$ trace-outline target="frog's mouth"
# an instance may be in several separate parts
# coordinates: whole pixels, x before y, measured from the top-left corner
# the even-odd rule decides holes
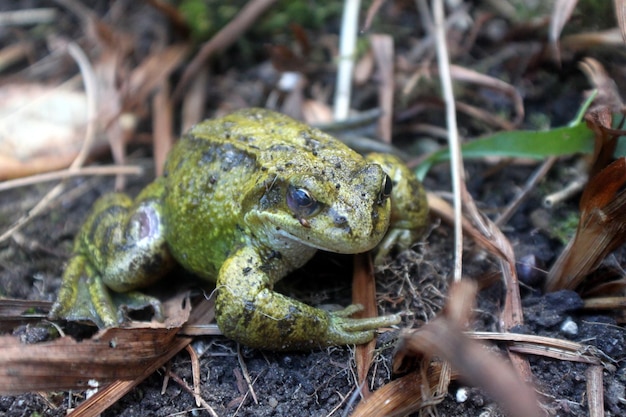
[[[370,235],[359,236],[355,236],[349,228],[345,227],[316,227],[315,222],[310,220],[310,226],[306,227],[300,226],[302,233],[293,233],[283,227],[276,231],[277,237],[285,244],[289,245],[289,241],[297,243],[304,246],[326,251],[345,254],[349,254],[365,252],[374,248],[383,239],[384,233],[374,229]],[[316,231],[323,230],[323,235]]]

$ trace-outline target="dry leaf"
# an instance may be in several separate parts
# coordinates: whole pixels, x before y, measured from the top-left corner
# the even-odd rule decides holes
[[[177,335],[182,325],[188,320],[191,308],[186,292],[182,292],[163,304],[167,319],[165,323],[129,323],[125,328],[111,328],[100,331],[88,340],[77,341],[69,337],[62,337],[50,342],[27,344],[12,336],[0,336],[0,395],[9,395],[37,391],[51,391],[88,388],[95,381],[100,385],[118,380],[132,380],[144,374],[147,363],[163,360],[173,346],[178,346]]]
[[[120,379],[127,380],[142,374],[146,363],[159,357],[171,344],[176,343],[176,335],[179,329],[155,328],[138,329],[112,328],[99,333],[91,339],[78,342],[68,337],[64,337],[51,342],[26,345],[13,336],[0,336],[0,395],[10,395],[35,391],[49,391],[88,388],[93,380],[101,384]]]
[[[571,16],[579,0],[555,0],[550,23],[550,34],[549,38],[552,43],[556,43],[566,23]]]
[[[611,163],[617,138],[625,132],[612,128],[612,114],[608,107],[602,107],[586,115],[587,126],[594,132],[595,142],[590,181],[586,185],[580,200],[580,221],[575,235],[570,241],[548,273],[545,287],[547,291],[555,291],[561,289],[576,289],[590,272],[594,270],[607,255],[626,241],[626,192],[623,188],[626,183],[626,158],[623,157]]]
[[[378,313],[376,298],[376,290],[372,260],[370,255],[366,253],[354,255],[354,262],[353,287],[352,291],[354,304],[360,304],[364,307],[362,311],[357,312],[354,316],[356,318],[376,317]],[[369,369],[371,365],[376,344],[376,340],[374,339],[369,342],[356,347],[355,358],[357,369],[357,374],[359,386],[363,385],[363,393],[365,398],[367,398],[369,391],[363,382],[366,380]]]
[[[594,176],[587,185],[581,199],[581,219],[575,236],[563,251],[549,272],[546,283],[546,291],[555,291],[561,289],[574,289],[578,287],[589,273],[611,252],[621,245],[626,239],[626,191],[622,188],[626,183],[626,158],[622,157]]]
[[[41,84],[9,84],[0,87],[0,163],[0,180],[12,178],[59,169],[68,166],[72,159],[77,155],[83,141],[87,122],[86,98],[84,93],[60,88],[49,87]]]
[[[506,362],[498,355],[494,354],[482,344],[468,338],[463,332],[471,316],[471,310],[475,303],[476,287],[474,283],[465,280],[451,285],[449,299],[443,312],[438,317],[417,330],[404,333],[400,349],[394,358],[394,370],[400,368],[407,369],[407,365],[416,362],[421,363],[421,368],[383,387],[374,393],[369,400],[360,403],[352,416],[400,416],[412,413],[439,402],[445,395],[450,380],[458,375],[471,384],[482,388],[513,416],[526,417],[541,415],[533,389],[520,380],[511,364]]]

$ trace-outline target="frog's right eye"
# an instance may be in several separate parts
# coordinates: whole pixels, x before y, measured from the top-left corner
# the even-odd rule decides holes
[[[391,196],[393,188],[393,183],[389,175],[385,174],[385,176],[383,180],[381,191],[378,197],[378,203],[381,204],[388,198]]]
[[[311,194],[308,190],[290,185],[287,192],[287,205],[293,213],[298,219],[305,219],[311,217],[317,213],[320,207],[319,203]]]

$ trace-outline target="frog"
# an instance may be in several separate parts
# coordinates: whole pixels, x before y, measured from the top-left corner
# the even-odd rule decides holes
[[[50,314],[51,319],[88,320],[103,328],[121,325],[127,321],[127,309],[151,306],[156,320],[163,320],[161,301],[140,291],[155,284],[177,265],[201,279],[215,283],[215,314],[218,327],[225,336],[249,347],[276,351],[312,349],[338,345],[363,344],[373,339],[377,329],[399,324],[398,314],[368,318],[352,318],[361,307],[354,304],[336,312],[315,307],[275,291],[274,284],[309,261],[318,250],[346,254],[364,253],[380,246],[379,255],[384,256],[397,245],[405,247],[417,239],[427,224],[428,208],[423,187],[410,170],[395,156],[384,154],[361,155],[330,135],[287,116],[267,109],[250,108],[198,123],[178,140],[167,156],[163,173],[133,198],[121,192],[104,195],[95,203],[75,239],[72,255],[64,271],[58,295]]]

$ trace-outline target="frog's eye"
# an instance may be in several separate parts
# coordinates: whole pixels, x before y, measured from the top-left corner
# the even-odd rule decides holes
[[[287,192],[287,205],[298,219],[307,218],[316,214],[320,207],[319,202],[313,197],[309,191],[303,188],[298,188],[290,185]]]
[[[382,187],[381,191],[378,197],[378,203],[381,204],[388,198],[390,197],[393,189],[393,186],[391,178],[386,174],[383,180]]]

